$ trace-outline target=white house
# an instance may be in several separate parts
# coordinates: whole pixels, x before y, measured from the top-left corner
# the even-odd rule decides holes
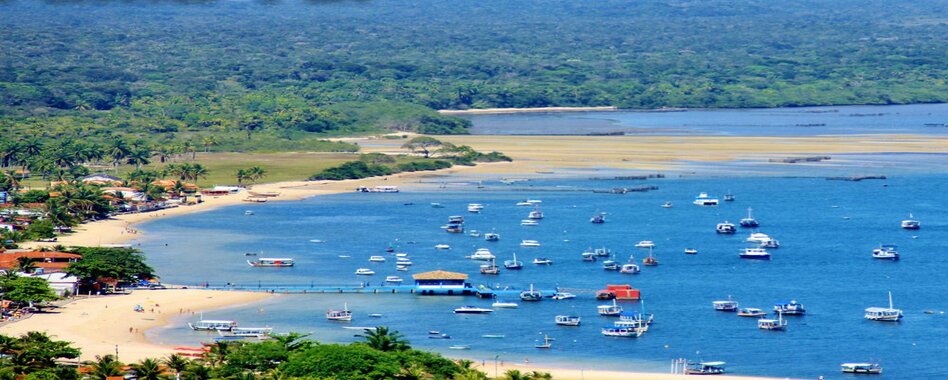
[[[63,294],[68,291],[71,294],[75,294],[78,284],[78,278],[61,272],[57,272],[53,273],[37,273],[30,275],[31,277],[42,278],[47,281],[56,294]]]

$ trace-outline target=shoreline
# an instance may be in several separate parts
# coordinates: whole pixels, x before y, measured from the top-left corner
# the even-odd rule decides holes
[[[491,108],[479,109],[457,110],[437,110],[438,114],[445,115],[455,116],[466,115],[495,114],[535,113],[560,112],[566,112],[619,111],[620,109],[615,106],[593,106],[589,107],[539,107],[517,108]]]

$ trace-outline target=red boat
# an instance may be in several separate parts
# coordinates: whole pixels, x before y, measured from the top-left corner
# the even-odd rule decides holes
[[[596,298],[600,299],[635,300],[641,300],[640,290],[632,288],[631,285],[626,284],[624,285],[607,285],[607,288],[602,290],[597,291]]]

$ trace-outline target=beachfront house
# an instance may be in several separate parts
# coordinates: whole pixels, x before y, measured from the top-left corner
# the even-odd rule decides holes
[[[475,289],[467,281],[468,275],[461,273],[451,272],[439,270],[434,271],[419,273],[412,276],[415,282],[415,290],[416,294],[427,295],[472,295],[476,293]]]
[[[56,294],[61,295],[72,295],[76,294],[78,287],[79,279],[75,277],[62,272],[57,272],[53,273],[35,273],[29,276],[45,279]]]
[[[81,259],[81,255],[72,253],[60,252],[26,251],[21,251],[17,252],[8,252],[0,253],[0,269],[5,271],[15,269],[17,266],[19,258],[24,257],[32,259],[35,267],[35,273],[52,273],[63,272],[68,265]]]

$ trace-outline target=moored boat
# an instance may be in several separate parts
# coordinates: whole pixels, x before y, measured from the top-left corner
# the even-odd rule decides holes
[[[538,257],[533,260],[533,264],[540,265],[551,265],[553,264],[553,260],[543,257]]]
[[[493,309],[476,307],[477,306],[464,306],[454,309],[454,313],[459,314],[485,314],[490,313],[494,311]]]
[[[473,260],[480,260],[487,261],[495,259],[495,255],[492,254],[489,249],[485,248],[478,248],[469,258]]]
[[[472,213],[479,213],[484,207],[482,204],[472,203],[467,206],[467,210]]]
[[[737,315],[741,317],[759,317],[767,315],[767,313],[761,309],[757,308],[742,308],[738,310]]]
[[[558,315],[554,318],[556,325],[567,326],[579,326],[581,323],[581,317],[577,316],[565,315]]]
[[[759,222],[755,219],[753,218],[752,213],[752,208],[748,208],[748,214],[746,218],[744,218],[739,221],[740,226],[746,228],[755,228],[759,226]]]
[[[534,285],[530,284],[529,290],[521,291],[520,296],[521,301],[542,301],[542,292],[534,289]]]
[[[920,229],[920,223],[919,221],[914,219],[914,215],[910,214],[909,219],[903,220],[901,222],[901,228],[911,230],[916,230]]]
[[[500,274],[500,269],[496,264],[494,259],[491,259],[489,264],[481,265],[480,270],[480,274],[491,275],[496,275]]]
[[[520,224],[522,226],[538,226],[539,224],[536,220],[526,219],[524,220],[522,220]]]
[[[651,248],[655,247],[655,243],[652,241],[648,240],[644,240],[635,244],[636,249],[637,248]]]
[[[512,302],[497,301],[491,304],[492,308],[518,308],[519,304]]]
[[[542,245],[536,240],[522,240],[520,244],[521,247],[539,247]]]
[[[218,330],[217,331],[220,336],[226,340],[245,339],[265,339],[269,338],[272,332],[272,328],[266,327],[235,327],[228,331]]]
[[[636,274],[640,273],[641,270],[639,266],[633,263],[629,263],[622,265],[619,270],[620,273],[629,274]]]
[[[576,298],[576,295],[571,293],[565,292],[556,292],[551,298],[555,300],[563,300]]]
[[[762,243],[766,241],[771,240],[771,237],[765,233],[755,232],[750,235],[746,240],[747,242],[754,243]]]
[[[485,241],[490,241],[495,242],[500,240],[500,235],[496,233],[492,232],[488,233],[484,234]]]
[[[381,256],[371,256],[369,259],[370,262],[384,262],[386,261],[385,257]]]
[[[663,206],[661,207],[666,208],[672,208],[673,206],[672,202],[668,201],[667,201],[661,205]]]
[[[357,275],[374,275],[375,273],[374,271],[368,268],[360,268],[355,271],[356,276]]]
[[[543,343],[539,343],[535,344],[535,348],[542,349],[550,349],[552,345],[552,339],[548,337],[550,336],[545,335],[544,338]]]
[[[736,227],[734,224],[727,222],[729,221],[725,221],[722,223],[718,223],[716,227],[716,232],[719,234],[732,234],[736,233]]]
[[[767,249],[759,248],[745,248],[739,253],[739,257],[745,259],[770,260],[770,253],[765,250]]]
[[[774,305],[774,311],[779,313],[782,315],[805,315],[806,311],[803,305],[794,300],[790,300],[792,301],[779,303]]]
[[[844,363],[840,364],[842,373],[865,374],[882,374],[883,368],[877,363]]]
[[[450,249],[450,245],[446,244],[438,244],[433,247],[439,250],[445,250]]]
[[[726,373],[725,366],[727,362],[719,361],[715,361],[713,362],[709,362],[687,363],[687,366],[684,371],[686,375],[720,375]]]
[[[238,326],[237,322],[232,320],[205,320],[203,319],[193,323],[188,323],[188,325],[192,330],[199,331],[230,331]]]
[[[404,280],[398,276],[388,276],[385,278],[385,282],[388,283],[397,284],[401,284]]]
[[[592,252],[583,252],[581,255],[583,261],[589,262],[593,262],[597,261],[597,256]]]
[[[613,303],[610,305],[597,305],[597,313],[601,316],[618,316],[622,313],[623,309],[622,307],[618,305],[615,299],[613,299]]]
[[[536,207],[535,209],[531,211],[528,215],[528,219],[537,220],[542,219],[544,218],[544,214],[540,211],[539,207]]]
[[[865,309],[864,317],[869,320],[889,322],[898,322],[903,316],[902,310],[893,308],[892,295],[890,291],[888,294],[889,298],[889,304],[888,308],[876,307],[870,307]]]
[[[889,260],[899,260],[899,256],[898,247],[895,245],[880,245],[880,247],[873,250],[872,253],[872,257],[876,259]]]
[[[505,268],[511,270],[518,270],[522,269],[523,265],[522,261],[517,260],[516,253],[513,253],[513,259],[511,260],[505,260],[504,265]]]
[[[598,213],[596,214],[590,218],[590,222],[594,224],[601,224],[605,223],[605,215],[602,213]]]
[[[778,312],[778,319],[766,319],[764,318],[758,319],[758,329],[770,330],[781,331],[786,329],[788,325],[787,321],[782,319],[783,313]]]
[[[731,299],[731,296],[728,296],[728,300],[723,300],[713,301],[714,310],[728,312],[734,312],[738,310],[738,302]]]
[[[612,326],[608,326],[601,329],[601,334],[605,336],[616,337],[639,337],[645,333],[648,329],[648,327],[628,327]]]
[[[294,267],[294,258],[264,258],[262,257],[255,260],[248,260],[247,262],[250,266],[257,267]]]
[[[684,251],[685,255],[686,254],[694,255],[698,253],[698,250],[693,248],[686,248]]]
[[[718,205],[719,201],[718,199],[711,197],[705,192],[702,192],[694,199],[693,204],[701,206],[709,206]]]
[[[327,320],[336,321],[352,321],[352,312],[348,308],[347,303],[344,303],[344,308],[340,310],[334,310],[332,309],[327,311],[325,315]]]

